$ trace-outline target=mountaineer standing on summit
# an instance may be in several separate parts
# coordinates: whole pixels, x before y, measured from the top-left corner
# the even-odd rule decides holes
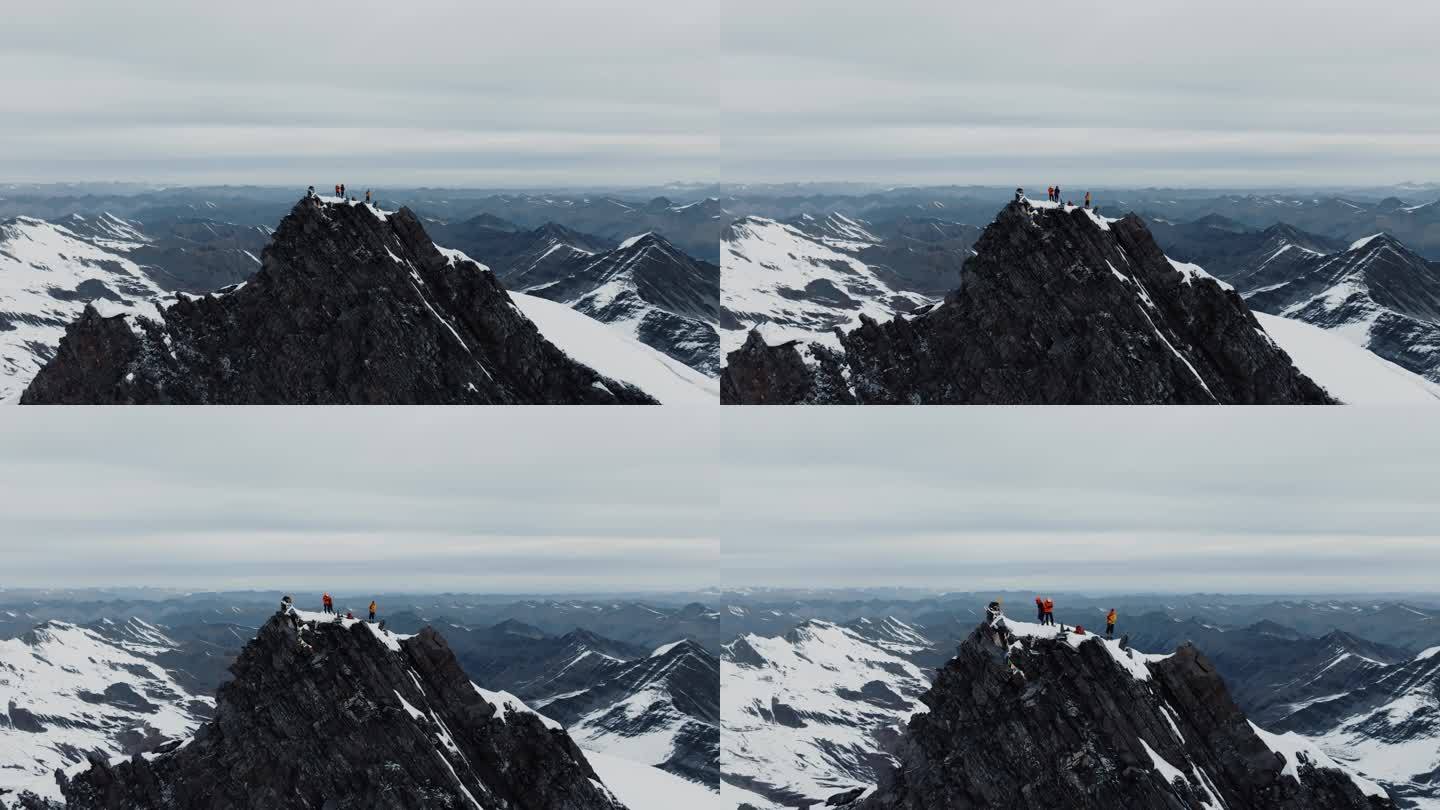
[[[376,618],[377,608],[376,602],[372,599],[369,605],[369,621],[374,622]]]
[[[1116,609],[1112,607],[1108,612],[1106,618],[1106,639],[1113,639],[1114,630],[1117,617],[1117,613]]]
[[[1054,626],[1054,614],[1053,616],[1054,603],[1053,599],[1046,597],[1043,605],[1044,611],[1042,624]]]

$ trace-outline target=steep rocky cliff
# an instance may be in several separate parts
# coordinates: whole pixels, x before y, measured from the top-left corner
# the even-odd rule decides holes
[[[219,689],[215,717],[189,739],[111,766],[95,760],[87,771],[59,782],[69,808],[123,810],[356,808],[497,808],[505,810],[625,810],[602,784],[576,745],[558,725],[533,713],[507,694],[485,692],[467,679],[442,637],[429,627],[414,636],[396,636],[366,622],[340,620],[317,614],[278,613],[269,620],[233,665],[234,679]]]
[[[185,296],[159,313],[161,320],[134,315],[108,317],[91,305],[68,327],[56,353],[24,391],[22,403],[146,404],[151,403],[419,403],[423,404],[600,403],[646,403],[655,401],[633,385],[606,377],[562,352],[516,307],[494,275],[459,252],[438,249],[409,209],[386,213],[372,206],[307,197],[282,221],[251,280],[206,296]]]
[[[1138,654],[1121,643],[1003,619],[994,624],[983,623],[964,641],[923,699],[929,711],[914,716],[898,748],[899,763],[874,790],[835,800],[852,810],[931,810],[935,808],[1122,808],[1172,810],[1224,807],[1293,810],[1393,807],[1377,786],[1345,772],[1297,735],[1272,735],[1252,725],[1230,697],[1224,682],[1204,655],[1188,644],[1167,656]]]
[[[859,328],[837,332],[839,352],[817,343],[771,346],[752,340],[729,355],[722,377],[722,401],[737,404],[800,402],[882,404],[1180,404],[1185,403],[1288,404],[1333,402],[1327,392],[1297,369],[1289,356],[1266,334],[1238,294],[1197,267],[1168,260],[1137,216],[1111,220],[1084,209],[1017,201],[1006,206],[979,239],[961,274],[961,286],[938,305],[883,322],[862,316]]]

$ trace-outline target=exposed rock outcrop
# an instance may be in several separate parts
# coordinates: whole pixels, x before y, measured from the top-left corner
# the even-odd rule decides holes
[[[358,621],[305,620],[282,612],[266,623],[233,665],[234,679],[218,690],[216,716],[187,741],[113,765],[96,762],[74,778],[58,777],[69,808],[83,810],[257,809],[370,808],[378,810],[487,807],[508,810],[625,810],[602,785],[576,745],[563,730],[503,694],[484,693],[467,678],[441,636],[429,627],[412,637],[399,637]]]
[[[756,347],[754,339],[728,356],[722,379],[722,401],[735,404],[781,403],[942,404],[1314,404],[1334,402],[1266,334],[1238,294],[1196,267],[1169,261],[1136,215],[1110,221],[1083,209],[1017,202],[1007,205],[980,238],[963,269],[961,286],[936,307],[881,323],[863,316],[859,328],[835,332],[842,350],[828,354],[820,344],[808,345],[809,364],[798,347]]]
[[[387,214],[369,206],[305,198],[282,221],[263,257],[261,269],[246,283],[204,297],[187,296],[162,311],[163,322],[132,314],[106,318],[91,305],[68,327],[56,353],[25,390],[21,403],[132,404],[268,403],[565,404],[649,403],[655,400],[630,384],[610,379],[577,362],[550,343],[513,303],[495,276],[460,253],[438,249],[409,209]]]
[[[899,763],[872,793],[843,805],[856,810],[930,810],[934,808],[1122,808],[1175,810],[1214,807],[1325,810],[1393,807],[1377,788],[1346,773],[1297,738],[1272,736],[1252,726],[1230,697],[1222,679],[1201,652],[1186,644],[1169,656],[1142,655],[1094,636],[1056,635],[1053,628],[1007,623],[1003,617],[995,628],[983,623],[963,643],[923,699],[930,711],[913,716],[898,751]]]

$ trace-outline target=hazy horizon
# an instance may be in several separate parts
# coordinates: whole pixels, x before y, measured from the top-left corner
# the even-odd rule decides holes
[[[665,182],[677,177],[714,177],[717,164],[714,75],[693,53],[714,51],[716,6],[689,0],[664,4],[625,0],[600,5],[572,0],[538,4],[480,5],[453,0],[430,0],[404,5],[367,0],[323,0],[300,4],[263,0],[232,6],[158,0],[138,6],[83,0],[9,8],[0,36],[0,76],[10,76],[0,97],[0,175],[20,180],[88,178],[174,182],[240,178],[300,186],[345,182],[355,188],[402,182],[562,183]]]
[[[5,562],[3,585],[13,588],[50,585],[113,587],[136,584],[186,589],[283,590],[320,583],[332,589],[537,592],[550,591],[702,590],[717,585],[718,543],[712,533],[713,485],[704,461],[717,455],[714,420],[693,419],[688,408],[574,411],[559,419],[547,408],[448,409],[420,408],[263,408],[95,409],[77,421],[70,410],[15,408],[0,423],[0,556]]]
[[[1134,5],[975,6],[896,0],[883,15],[863,6],[779,5],[750,0],[658,4],[634,0],[599,5],[572,0],[502,7],[433,0],[402,7],[370,0],[289,4],[266,0],[231,8],[162,0],[137,7],[82,1],[12,8],[0,36],[0,75],[12,76],[0,98],[0,176],[18,181],[105,179],[164,183],[258,180],[279,184],[563,186],[681,182],[780,182],[968,183],[1222,187],[1387,185],[1440,176],[1440,91],[1428,80],[1440,7],[1417,0],[1395,0],[1366,8],[1283,0],[1262,5],[1222,0],[1201,6],[1176,0]]]
[[[1440,561],[1440,507],[1431,490],[1440,473],[1440,439],[1425,413],[1380,407],[1246,409],[1243,420],[1225,409],[1124,407],[1119,408],[974,408],[952,409],[730,409],[728,452],[718,463],[718,484],[738,509],[724,510],[718,522],[726,587],[832,588],[863,583],[963,591],[991,589],[1135,592],[1138,586],[1164,592],[1415,593],[1431,591]]]

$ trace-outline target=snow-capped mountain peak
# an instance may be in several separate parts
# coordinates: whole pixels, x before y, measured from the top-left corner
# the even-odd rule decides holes
[[[812,619],[775,638],[746,634],[725,647],[721,662],[725,795],[761,807],[787,807],[804,800],[821,800],[835,793],[872,782],[877,771],[892,761],[881,752],[913,713],[924,708],[918,699],[930,683],[924,672],[891,643],[869,638],[860,629]],[[908,626],[893,625],[901,637],[915,642]]]
[[[211,711],[213,698],[191,693],[154,659],[177,645],[157,628],[136,618],[106,626],[107,633],[59,621],[46,622],[15,639],[0,640],[0,764],[0,789],[28,790],[45,797],[59,798],[54,772],[82,767],[90,752],[117,759],[189,736]]]

